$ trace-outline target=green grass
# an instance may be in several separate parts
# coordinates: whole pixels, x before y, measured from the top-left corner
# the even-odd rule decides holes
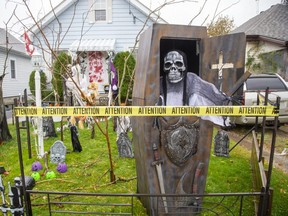
[[[118,193],[131,194],[135,194],[137,185],[136,174],[135,160],[127,158],[119,158],[116,143],[116,135],[112,128],[112,122],[109,123],[109,136],[111,143],[111,148],[114,167],[114,171],[117,181],[113,184],[110,183],[110,167],[107,146],[105,138],[95,126],[96,135],[94,139],[89,138],[91,133],[89,129],[85,129],[79,130],[79,139],[83,149],[81,153],[75,152],[71,152],[72,146],[69,129],[64,130],[64,143],[67,148],[66,162],[68,166],[68,172],[60,174],[56,170],[56,164],[50,163],[50,157],[48,157],[49,170],[56,172],[56,179],[46,179],[41,170],[41,178],[37,183],[33,190],[49,191],[72,192],[107,193],[114,194]],[[210,159],[209,171],[206,188],[206,193],[225,193],[252,192],[252,178],[250,164],[250,152],[238,145],[230,154],[229,158],[213,156],[213,147]],[[13,182],[13,178],[20,175],[17,141],[15,130],[15,125],[9,125],[13,139],[0,146],[0,166],[4,166],[9,171],[9,175],[2,175],[5,187],[8,182]],[[273,207],[272,215],[288,215],[287,203],[288,201],[288,176],[279,171],[274,168],[271,185],[274,190]],[[26,134],[26,130],[21,130],[21,135],[23,158],[25,175],[32,175],[31,167],[32,163],[37,160],[34,142],[35,136],[31,133],[32,149],[33,155],[32,159],[28,159],[28,152]],[[47,195],[43,194],[33,194],[31,198],[33,205],[33,211],[34,215],[48,215],[47,210]],[[71,197],[56,195],[57,201],[76,201],[95,202],[95,198],[87,197]],[[243,215],[253,215],[254,208],[252,198],[244,199],[244,211]],[[134,199],[135,208],[134,215],[146,215],[145,210],[138,199]],[[57,131],[58,137],[45,139],[45,151],[48,151],[51,146],[56,140],[60,140],[60,133]],[[97,197],[97,202],[117,202],[115,197],[102,198]],[[111,207],[110,212],[129,211],[124,208]],[[77,210],[93,211],[93,207],[82,206],[77,208]],[[126,203],[130,202],[129,198],[121,197],[121,201]],[[52,208],[59,210],[63,209],[63,205],[56,205]],[[100,207],[97,211],[104,211],[109,207]],[[66,205],[65,210],[74,208]],[[230,146],[235,145],[232,140]],[[39,161],[44,165],[44,160]],[[226,202],[232,202],[228,198]],[[6,196],[7,201],[10,199]]]

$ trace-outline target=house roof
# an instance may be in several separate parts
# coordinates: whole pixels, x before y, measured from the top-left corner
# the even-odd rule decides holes
[[[262,12],[258,15],[252,18],[231,32],[232,33],[236,33],[243,32],[249,37],[254,38],[258,37],[262,37],[262,39],[269,39],[275,42],[279,41],[277,42],[284,41],[287,45],[288,37],[288,5],[281,4],[277,4],[272,6],[267,10]]]
[[[54,11],[51,11],[40,20],[42,28],[49,24],[52,21],[59,15],[68,8],[72,5],[77,3],[78,0],[62,0],[54,9]],[[124,0],[137,9],[146,15],[150,15],[150,19],[154,20],[152,21],[157,21],[163,23],[168,23],[158,15],[154,13],[147,7],[138,0]],[[38,25],[33,25],[30,29],[30,31],[35,33],[36,34],[38,33],[39,29],[37,26]]]
[[[24,55],[28,57],[28,55],[26,53],[25,47],[24,43],[19,40],[4,29],[2,28],[0,28],[0,48],[1,50],[5,50],[6,48],[6,33],[7,33],[8,39],[8,49],[11,49],[11,52],[14,52],[19,54]]]

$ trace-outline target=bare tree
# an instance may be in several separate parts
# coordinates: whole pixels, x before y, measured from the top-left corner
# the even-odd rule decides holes
[[[7,67],[9,55],[12,49],[12,46],[9,45],[9,39],[8,26],[10,19],[11,21],[12,15],[7,22],[5,24],[5,34],[6,32],[5,39],[5,57],[4,64],[2,70],[2,74],[0,74],[0,143],[1,145],[3,141],[7,141],[11,139],[12,139],[7,122],[4,100],[3,95],[3,82],[4,78],[7,73]]]

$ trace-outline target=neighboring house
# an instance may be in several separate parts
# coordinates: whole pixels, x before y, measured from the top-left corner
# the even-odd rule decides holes
[[[19,97],[19,95],[23,95],[24,90],[27,89],[27,93],[30,94],[29,83],[29,76],[33,69],[32,67],[31,58],[26,52],[24,43],[15,38],[12,34],[7,33],[8,49],[10,49],[8,56],[7,57],[6,44],[6,30],[1,28],[0,29],[0,69],[1,67],[0,73],[3,74],[5,65],[5,59],[7,58],[5,75],[2,88],[4,101],[5,104],[12,104],[15,97]]]
[[[278,73],[288,82],[288,5],[282,4],[278,4],[271,7],[267,10],[262,12],[258,15],[254,17],[231,32],[232,33],[245,32],[247,40],[246,53],[246,69],[254,73]]]
[[[59,5],[54,8],[54,12],[51,12],[38,22],[47,39],[51,47],[47,48],[40,31],[36,25],[31,28],[33,44],[37,47],[43,47],[44,51],[43,54],[45,59],[51,62],[53,58],[51,50],[60,51],[66,51],[80,58],[82,69],[89,78],[89,82],[98,82],[98,91],[103,94],[105,85],[109,83],[108,68],[107,58],[109,54],[113,52],[115,54],[121,51],[131,51],[135,44],[137,35],[155,22],[166,23],[165,21],[155,14],[151,14],[151,11],[138,0],[63,0]],[[39,53],[42,50],[38,48]]]

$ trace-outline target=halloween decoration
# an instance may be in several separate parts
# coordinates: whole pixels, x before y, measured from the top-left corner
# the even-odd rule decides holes
[[[222,130],[219,130],[215,136],[214,141],[214,155],[218,156],[229,157],[229,148],[230,140],[228,135],[226,131]]]
[[[54,171],[49,171],[47,172],[45,177],[47,178],[45,179],[51,179],[56,178],[56,175]]]
[[[226,105],[230,100],[227,93],[244,73],[245,41],[245,34],[234,34],[213,38],[207,38],[207,28],[198,26],[184,26],[160,24],[154,24],[141,34],[137,59],[132,106],[151,106],[155,105],[162,106],[201,106]],[[202,198],[184,197],[188,194],[204,194],[208,170],[213,131],[213,124],[224,125],[229,125],[229,120],[220,116],[215,118],[210,116],[196,117],[197,116],[163,117],[132,117],[134,155],[135,155],[137,175],[137,191],[141,194],[162,194],[162,198],[156,199],[145,197],[139,198],[147,211],[148,215],[197,215],[201,214]],[[222,63],[228,62],[235,67],[224,67],[221,75],[222,93],[214,86],[218,81],[218,71],[211,66],[219,61],[219,54],[223,55]],[[184,195],[177,197],[165,197],[165,194],[171,194]]]
[[[55,129],[54,122],[52,116],[48,116],[50,117],[44,117],[43,120],[43,133],[44,137],[57,137],[57,135]]]
[[[31,170],[34,171],[38,171],[43,169],[43,168],[42,164],[38,161],[34,162],[33,162]]]
[[[57,166],[57,170],[59,173],[63,173],[67,172],[67,164],[65,163],[59,163]]]
[[[123,157],[132,158],[134,157],[132,146],[131,140],[130,139],[127,134],[122,132],[119,136],[117,140],[117,144],[119,157]]]
[[[80,152],[82,151],[82,147],[78,138],[78,131],[76,126],[71,126],[70,128],[71,134],[71,138],[73,150],[73,152]]]
[[[0,205],[0,211],[2,211],[5,216],[9,214],[9,215],[18,216],[24,215],[23,191],[23,187],[22,180],[20,177],[15,177],[14,180],[14,185],[11,185],[9,181],[8,184],[8,190],[9,202],[6,202],[5,195],[5,187],[3,183],[1,175],[0,176],[0,194],[2,198],[2,202]],[[35,185],[35,179],[29,176],[25,176],[24,178],[25,184],[26,189],[31,190],[32,190]],[[25,215],[32,215],[32,211],[31,213],[30,210],[26,211]],[[30,201],[30,195],[26,196],[26,199]]]
[[[38,181],[40,178],[40,174],[37,172],[33,172],[31,175],[32,178],[36,181]]]
[[[57,141],[51,146],[50,151],[50,162],[53,163],[57,164],[63,162],[65,162],[66,156],[66,147],[63,142],[58,140],[59,141]]]

